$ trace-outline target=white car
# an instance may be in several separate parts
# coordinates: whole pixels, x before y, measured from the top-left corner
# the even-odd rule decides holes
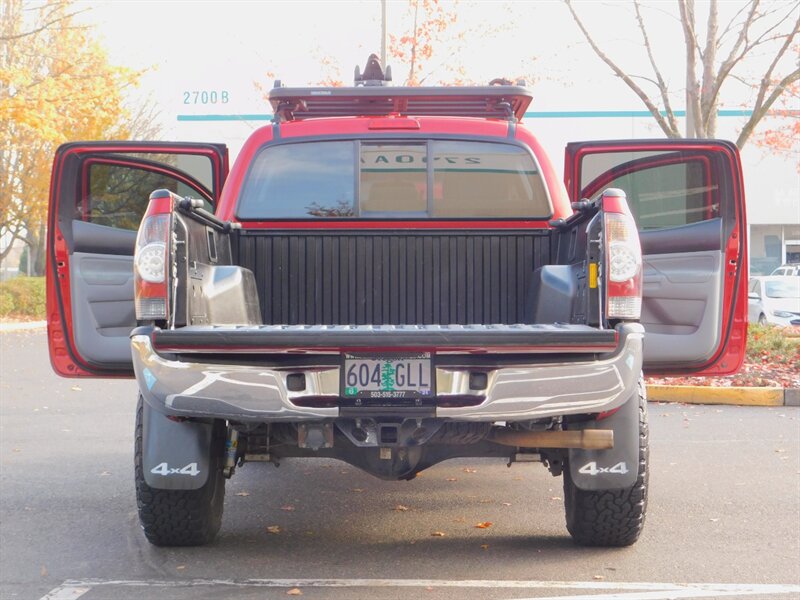
[[[800,264],[796,263],[791,263],[782,265],[774,270],[771,274],[773,276],[800,276]]]
[[[766,276],[750,278],[748,293],[748,314],[750,323],[771,324],[785,326],[798,324],[800,320],[800,278],[781,276]]]

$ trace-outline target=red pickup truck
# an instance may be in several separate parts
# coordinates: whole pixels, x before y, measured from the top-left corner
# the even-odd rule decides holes
[[[138,508],[146,538],[159,546],[209,543],[220,529],[225,481],[246,462],[301,457],[336,457],[384,479],[408,479],[440,461],[456,457],[494,457],[510,462],[540,462],[555,476],[563,476],[567,528],[578,544],[618,546],[635,543],[645,521],[648,471],[647,417],[642,372],[720,374],[738,370],[744,354],[747,303],[746,232],[741,165],[733,143],[710,140],[639,140],[576,142],[566,146],[563,184],[532,132],[520,123],[532,97],[528,89],[512,85],[440,88],[388,87],[379,72],[349,88],[276,88],[269,94],[275,120],[250,136],[229,173],[226,147],[218,144],[147,142],[66,143],[56,154],[52,179],[48,241],[48,330],[52,367],[66,377],[135,377],[140,391],[136,428],[135,473]]]

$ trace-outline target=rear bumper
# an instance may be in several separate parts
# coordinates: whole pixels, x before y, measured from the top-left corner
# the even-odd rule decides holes
[[[487,353],[485,365],[474,355],[463,367],[451,359],[435,367],[437,399],[446,404],[448,398],[476,398],[473,406],[435,407],[435,417],[463,421],[520,421],[561,415],[603,412],[621,406],[635,391],[641,370],[643,328],[637,324],[625,324],[618,327],[618,342],[614,351],[601,354],[577,353],[560,362],[542,362],[542,353],[518,360],[513,366],[493,366],[492,355]],[[181,354],[180,358],[164,354],[164,350],[154,348],[151,336],[135,331],[132,337],[133,364],[139,386],[146,401],[157,410],[170,415],[219,418],[242,421],[283,422],[313,421],[340,417],[339,407],[318,408],[305,405],[312,399],[338,399],[340,391],[340,369],[339,365],[266,367],[251,361],[246,364],[220,364],[199,355]],[[468,389],[471,371],[488,373],[486,390],[475,391]],[[306,385],[302,392],[289,391],[286,377],[293,373],[304,373]]]

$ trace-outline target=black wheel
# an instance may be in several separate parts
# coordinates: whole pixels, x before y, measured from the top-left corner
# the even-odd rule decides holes
[[[766,316],[762,312],[759,316],[758,320],[758,324],[762,326],[764,326],[768,325],[768,322]]]
[[[595,546],[618,547],[632,545],[638,538],[643,528],[646,512],[648,477],[648,440],[647,407],[642,384],[640,383],[638,395],[639,407],[639,451],[638,476],[632,487],[623,489],[588,491],[579,489],[572,480],[568,463],[564,469],[564,493],[567,528],[576,543],[585,546]]]
[[[145,481],[142,460],[143,434],[143,401],[140,395],[137,408],[135,448],[135,475],[137,506],[141,525],[148,542],[158,546],[193,546],[206,544],[213,540],[220,529],[223,511],[225,480],[222,471],[222,458],[226,433],[224,422],[219,422],[215,425],[211,453],[211,469],[206,484],[198,490],[163,490],[150,487]]]

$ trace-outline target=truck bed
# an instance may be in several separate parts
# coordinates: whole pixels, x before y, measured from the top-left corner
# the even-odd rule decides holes
[[[242,229],[231,239],[233,262],[252,271],[254,275],[264,324],[350,325],[453,324],[467,325],[473,323],[509,324],[533,322],[531,289],[535,269],[551,262],[551,231],[546,229],[470,230],[456,230],[302,230],[280,231]]]

